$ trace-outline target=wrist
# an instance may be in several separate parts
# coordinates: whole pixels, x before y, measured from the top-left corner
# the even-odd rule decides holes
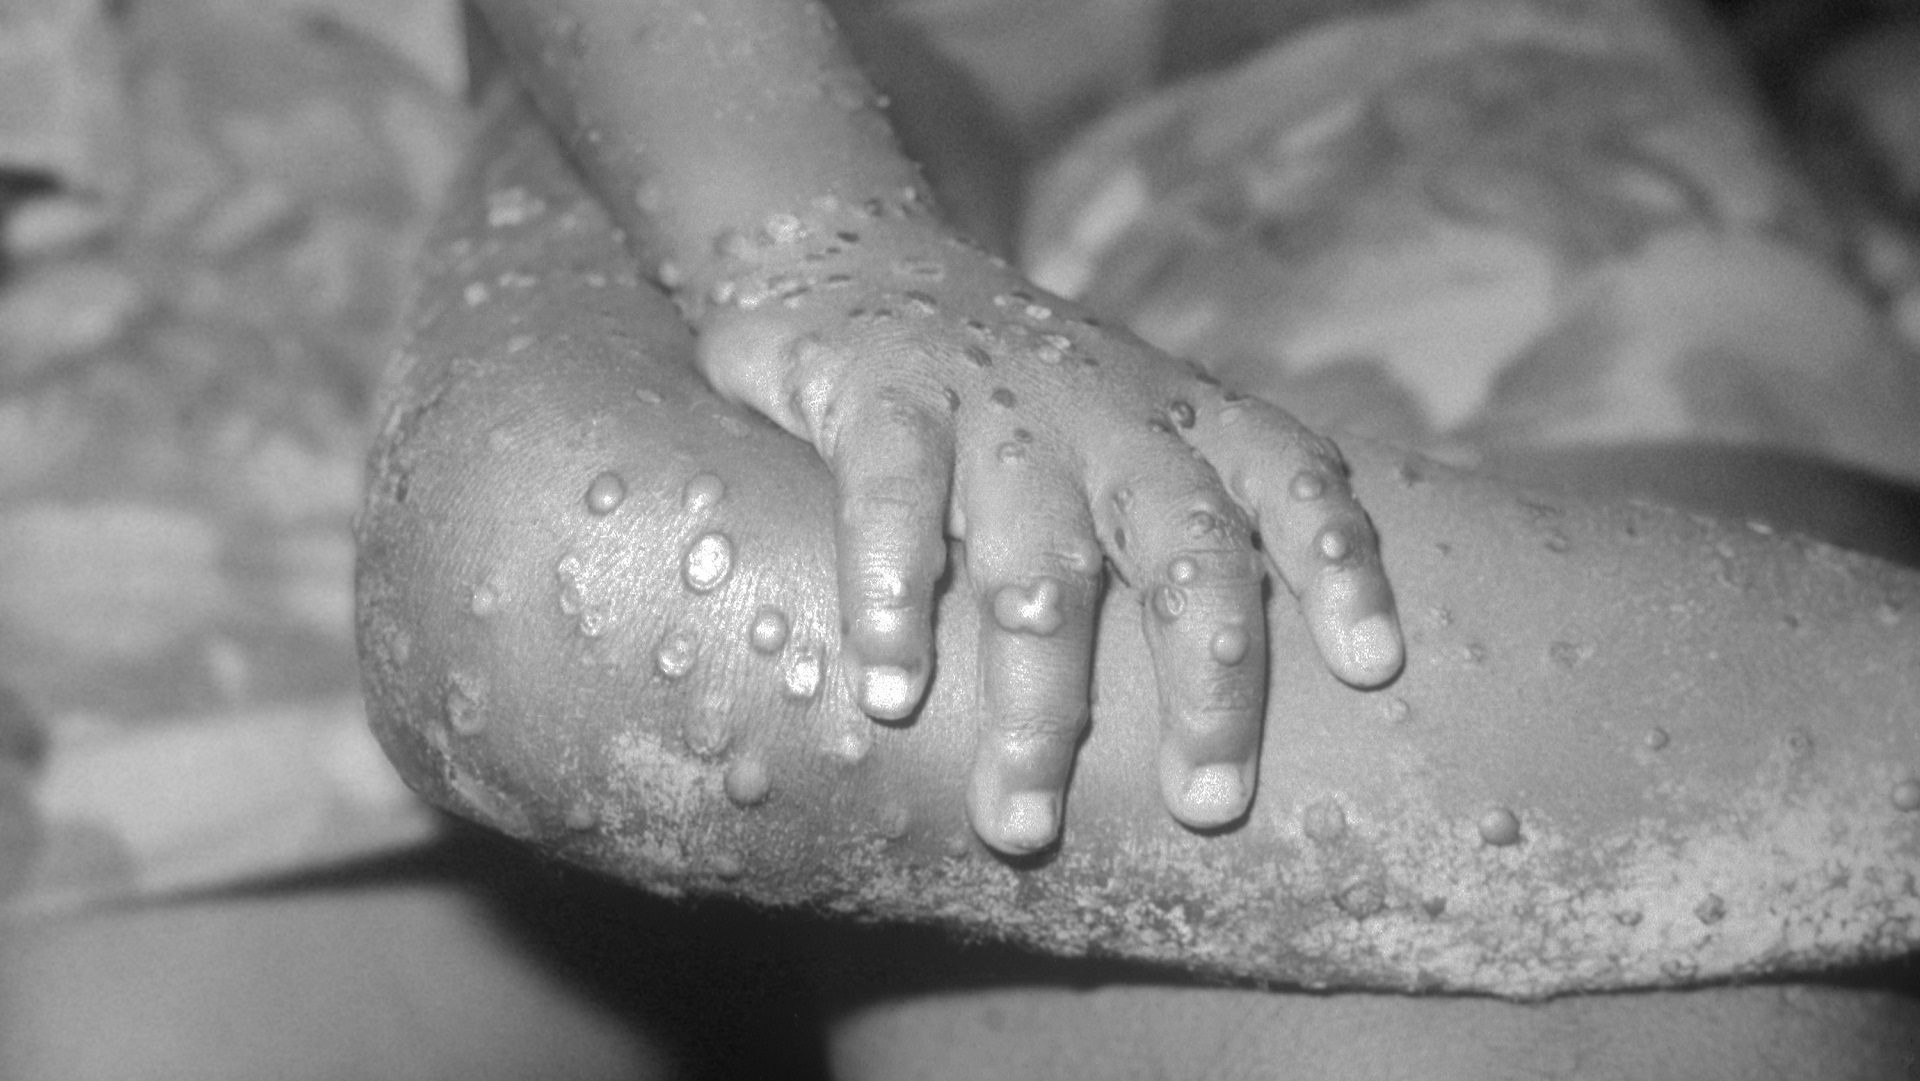
[[[652,267],[656,280],[666,288],[696,332],[729,316],[748,313],[804,312],[832,296],[838,318],[858,309],[908,308],[929,303],[929,292],[967,286],[964,279],[1014,279],[1011,267],[945,226],[922,186],[908,185],[854,203],[826,195],[796,210],[776,212],[748,227],[723,230],[702,247],[687,246]]]

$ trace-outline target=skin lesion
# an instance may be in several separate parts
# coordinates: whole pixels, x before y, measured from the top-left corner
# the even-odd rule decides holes
[[[506,2],[483,5],[548,118],[564,133],[584,177],[674,298],[696,339],[696,365],[722,397],[744,404],[814,447],[837,480],[835,542],[842,634],[838,661],[856,702],[876,722],[906,722],[922,704],[933,670],[934,587],[946,572],[947,527],[964,544],[981,605],[1003,586],[1062,571],[1056,554],[1102,544],[1121,530],[1098,528],[1104,492],[1128,490],[1138,503],[1120,514],[1134,548],[1103,553],[1135,581],[1160,581],[1176,563],[1220,549],[1204,584],[1179,585],[1196,609],[1190,619],[1163,622],[1151,641],[1163,690],[1161,788],[1175,817],[1206,829],[1240,817],[1250,798],[1265,658],[1252,651],[1236,666],[1203,663],[1215,625],[1259,623],[1265,567],[1254,557],[1252,520],[1265,519],[1272,568],[1298,596],[1316,648],[1339,677],[1366,686],[1392,678],[1405,654],[1373,534],[1339,471],[1329,472],[1324,497],[1269,507],[1237,504],[1218,474],[1260,467],[1292,471],[1326,448],[1273,406],[1243,428],[1194,424],[1227,403],[1216,385],[1125,332],[1104,328],[956,233],[939,214],[821,8],[775,0],[650,8],[644,71],[605,49],[639,13],[589,4],[549,13]],[[1073,633],[1038,636],[981,624],[980,738],[971,806],[975,828],[997,849],[1027,854],[1058,836],[1058,807],[1086,721],[1092,603],[1062,609]],[[1183,536],[1177,521],[1195,498],[1225,527],[1209,537]],[[1317,558],[1300,549],[1335,522],[1345,548]],[[753,57],[753,65],[716,64],[714,57]],[[1099,592],[1097,564],[1082,591]]]
[[[1091,739],[1080,747],[1058,848],[1012,866],[981,848],[966,817],[985,624],[999,621],[999,590],[975,599],[962,562],[934,620],[939,667],[912,728],[872,727],[831,672],[839,639],[830,476],[812,452],[764,420],[715,398],[691,365],[687,328],[657,292],[587,284],[627,258],[599,229],[541,232],[538,247],[514,247],[469,222],[439,240],[480,237],[467,263],[428,284],[429,295],[452,295],[510,263],[547,284],[498,304],[454,307],[417,343],[403,398],[438,398],[407,440],[410,498],[373,501],[361,524],[362,640],[377,731],[412,783],[437,801],[648,888],[943,924],[1074,956],[1091,950],[1217,972],[1339,986],[1457,988],[1517,995],[1691,981],[1897,954],[1913,900],[1892,871],[1914,857],[1910,786],[1920,766],[1904,657],[1915,648],[1920,585],[1909,571],[1662,509],[1519,500],[1513,490],[1359,442],[1347,448],[1353,483],[1380,523],[1396,583],[1449,618],[1410,625],[1412,663],[1389,690],[1361,694],[1327,675],[1299,620],[1272,617],[1260,796],[1237,829],[1196,835],[1170,820],[1152,787],[1162,691],[1146,637],[1157,620],[1147,579],[1110,595],[1096,629]],[[494,182],[551,193],[551,205],[587,207],[524,112],[493,129]],[[568,613],[556,562],[577,551],[582,605],[605,613],[593,635]],[[1004,607],[1019,636],[1048,615],[1047,590],[1026,579]],[[687,577],[688,557],[709,534],[730,538],[730,574]],[[625,498],[598,514],[591,495],[609,470],[625,479]],[[485,677],[465,687],[458,725],[445,698],[453,674]],[[543,339],[505,360],[506,328]],[[1781,836],[1829,838],[1775,859]],[[505,426],[513,454],[478,452]],[[402,633],[412,644],[402,661],[381,644]],[[1196,406],[1194,432],[1226,420]],[[1175,912],[1142,899],[1192,898]],[[496,598],[476,615],[477,582]],[[1217,626],[1193,647],[1213,655]]]

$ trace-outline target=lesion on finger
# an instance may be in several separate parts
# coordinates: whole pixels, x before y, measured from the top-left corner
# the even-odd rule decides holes
[[[968,542],[968,572],[981,597],[984,612],[997,630],[1031,639],[1047,639],[1076,631],[1079,638],[1089,637],[1096,607],[1103,585],[1103,561],[1091,542],[1042,536],[1026,540],[1003,534],[990,522]]]
[[[1320,523],[1310,542],[1311,552],[1327,570],[1377,569],[1380,564],[1377,536],[1365,514],[1356,507]]]
[[[1058,578],[1044,574],[1035,576],[1024,583],[1010,583],[991,590],[987,606],[995,624],[1003,631],[1035,637],[1051,637],[1064,626],[1067,618],[1067,585]]]
[[[1181,551],[1167,559],[1159,574],[1146,576],[1150,604],[1162,623],[1172,623],[1183,616],[1197,594],[1205,608],[1235,607],[1213,602],[1215,598],[1224,602],[1240,592],[1257,588],[1264,572],[1256,552],[1249,545],[1242,547],[1191,548]]]
[[[1157,497],[1174,482],[1161,479],[1150,486],[1118,483],[1109,486],[1104,496],[1094,502],[1097,533],[1125,581],[1147,587],[1166,583],[1177,587],[1257,581],[1262,572],[1254,555],[1253,521],[1224,491],[1198,491],[1168,503]]]

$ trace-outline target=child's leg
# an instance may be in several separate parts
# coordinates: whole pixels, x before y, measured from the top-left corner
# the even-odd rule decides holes
[[[485,170],[457,193],[431,260],[402,386],[377,457],[361,533],[361,643],[376,727],[410,780],[437,800],[565,855],[661,890],[711,891],[870,916],[945,923],[1074,955],[1090,951],[1309,983],[1476,988],[1512,993],[1655,983],[1840,962],[1908,949],[1917,906],[1910,872],[1920,844],[1918,577],[1832,549],[1661,511],[1538,500],[1388,451],[1354,448],[1355,479],[1392,539],[1386,555],[1411,598],[1413,662],[1393,688],[1364,695],[1326,676],[1292,622],[1276,624],[1266,790],[1243,827],[1214,837],[1185,832],[1127,781],[1154,758],[1156,701],[1143,632],[1187,617],[1178,588],[1157,592],[1139,629],[1122,593],[1100,628],[1095,739],[1084,750],[1058,856],[1017,870],[975,848],[959,812],[972,730],[978,611],[956,586],[939,612],[943,665],[915,727],[874,733],[836,681],[830,479],[805,445],[716,398],[688,364],[686,331],[659,295],[636,281],[603,216],[524,115],[495,126]],[[1228,664],[1248,645],[1216,635],[1215,657]]]
[[[1851,290],[1829,252],[1805,252],[1751,214],[1787,200],[1762,200],[1744,220],[1712,221],[1707,212],[1739,184],[1790,195],[1799,185],[1764,153],[1751,153],[1706,188],[1716,199],[1648,222],[1669,257],[1638,260],[1630,249],[1583,269],[1524,228],[1527,207],[1551,193],[1556,164],[1590,187],[1535,224],[1556,228],[1633,224],[1602,181],[1631,151],[1635,117],[1610,114],[1604,63],[1550,63],[1569,84],[1597,91],[1537,101],[1535,137],[1507,144],[1533,160],[1488,161],[1501,95],[1439,107],[1465,79],[1428,79],[1429,107],[1454,125],[1423,132],[1386,161],[1367,156],[1365,133],[1286,115],[1286,104],[1316,101],[1307,70],[1269,66],[1147,109],[1185,108],[1175,123],[1123,116],[1069,158],[1084,170],[1055,194],[1051,252],[1104,248],[1088,283],[1106,305],[1200,331],[1191,344],[1219,361],[1268,361],[1241,371],[1317,423],[1315,404],[1414,437],[1430,427],[1406,419],[1470,408],[1508,419],[1502,468],[1586,490],[1654,492],[1693,503],[1748,510],[1914,556],[1914,519],[1874,512],[1888,490],[1809,456],[1764,455],[1696,442],[1708,433],[1832,454],[1878,441],[1886,463],[1913,466],[1897,451],[1914,418],[1896,396],[1889,411],[1871,384],[1835,373],[1883,348],[1865,291]],[[835,1025],[838,1077],[1109,1076],[1498,1078],[1502,1077],[1875,1078],[1903,1076],[1920,1052],[1920,1024],[1908,966],[1892,971],[1909,995],[1834,986],[1769,986],[1575,998],[1534,1006],[1475,1000],[1349,995],[1324,997],[1160,986],[1024,986],[876,998]],[[1659,371],[1682,372],[1690,346],[1739,328],[1780,327],[1792,333],[1747,333],[1741,363],[1719,366],[1718,386],[1763,384],[1786,364],[1811,366],[1846,401],[1851,431],[1817,423],[1710,433],[1697,421],[1670,432],[1664,445],[1541,447],[1554,425],[1512,421],[1577,420],[1629,403],[1620,395],[1580,395],[1575,372],[1515,382],[1515,391],[1561,390],[1529,412],[1513,394],[1483,406],[1474,394],[1486,367],[1553,356],[1511,346],[1576,306],[1530,303],[1557,264],[1568,277],[1639,285],[1623,298],[1589,287],[1588,300],[1613,302],[1602,328],[1563,356],[1603,373],[1636,349]],[[1680,121],[1730,107],[1725,85],[1689,69],[1611,83],[1640,94],[1674,77],[1693,87],[1647,118]],[[1717,282],[1719,307],[1690,322],[1649,323],[1650,301],[1700,295]],[[1122,194],[1145,178],[1161,184],[1125,232],[1111,231],[1115,201],[1093,198],[1108,184]],[[1493,80],[1504,64],[1493,36],[1454,54],[1455,71]],[[1480,209],[1477,221],[1430,197],[1478,165]],[[1373,51],[1365,63],[1321,68],[1355,84],[1392,84],[1392,51]],[[1365,124],[1367,87],[1354,85],[1323,109]],[[1236,191],[1286,194],[1225,225]],[[1735,107],[1732,123],[1679,143],[1699,148],[1757,121]],[[1290,155],[1260,155],[1261,136],[1284,145],[1288,131],[1313,131]],[[1233,130],[1238,115],[1244,140],[1197,155],[1210,133]],[[1376,396],[1373,377],[1402,371],[1424,377]],[[1608,139],[1567,140],[1584,119],[1612,126]],[[1766,399],[1726,394],[1725,422]],[[1340,213],[1373,197],[1397,213]],[[1661,394],[1662,377],[1616,387]],[[1405,338],[1381,332],[1411,308]],[[1367,22],[1347,19],[1319,40],[1353,32]],[[1791,343],[1810,340],[1825,350],[1796,357]],[[1818,399],[1787,397],[1789,408],[1819,407]],[[1306,244],[1275,246],[1292,229]]]

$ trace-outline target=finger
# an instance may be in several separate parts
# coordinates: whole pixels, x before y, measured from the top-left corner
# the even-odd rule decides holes
[[[1032,853],[1051,844],[1059,834],[1065,793],[1077,744],[1086,728],[1095,622],[1103,566],[1078,481],[1023,455],[1002,456],[989,446],[964,472],[968,569],[982,606],[979,666],[983,710],[969,788],[968,812],[976,833],[992,848],[1012,854]]]
[[[1299,602],[1311,635],[1328,669],[1344,682],[1361,687],[1379,686],[1393,679],[1405,664],[1405,648],[1392,591],[1381,561],[1378,540],[1370,520],[1350,489],[1346,466],[1337,448],[1278,408],[1257,399],[1231,397],[1203,387],[1206,393],[1185,436],[1225,478],[1229,489],[1254,514],[1267,557]]]
[[[931,670],[931,615],[934,587],[944,568],[946,551],[943,534],[953,461],[953,438],[947,416],[903,396],[878,395],[849,409],[830,444],[829,461],[836,478],[839,502],[836,535],[837,572],[843,628],[843,666],[859,708],[877,720],[897,721],[908,717],[921,702]]]
[[[1172,435],[1145,435],[1146,444],[1127,449],[1117,460],[1141,463],[1126,480],[1106,486],[1094,510],[1108,554],[1146,598],[1145,626],[1158,684],[1162,725],[1160,779],[1165,803],[1178,820],[1195,828],[1219,827],[1244,815],[1254,792],[1266,686],[1266,638],[1262,592],[1264,567],[1252,543],[1250,524],[1210,468]]]

